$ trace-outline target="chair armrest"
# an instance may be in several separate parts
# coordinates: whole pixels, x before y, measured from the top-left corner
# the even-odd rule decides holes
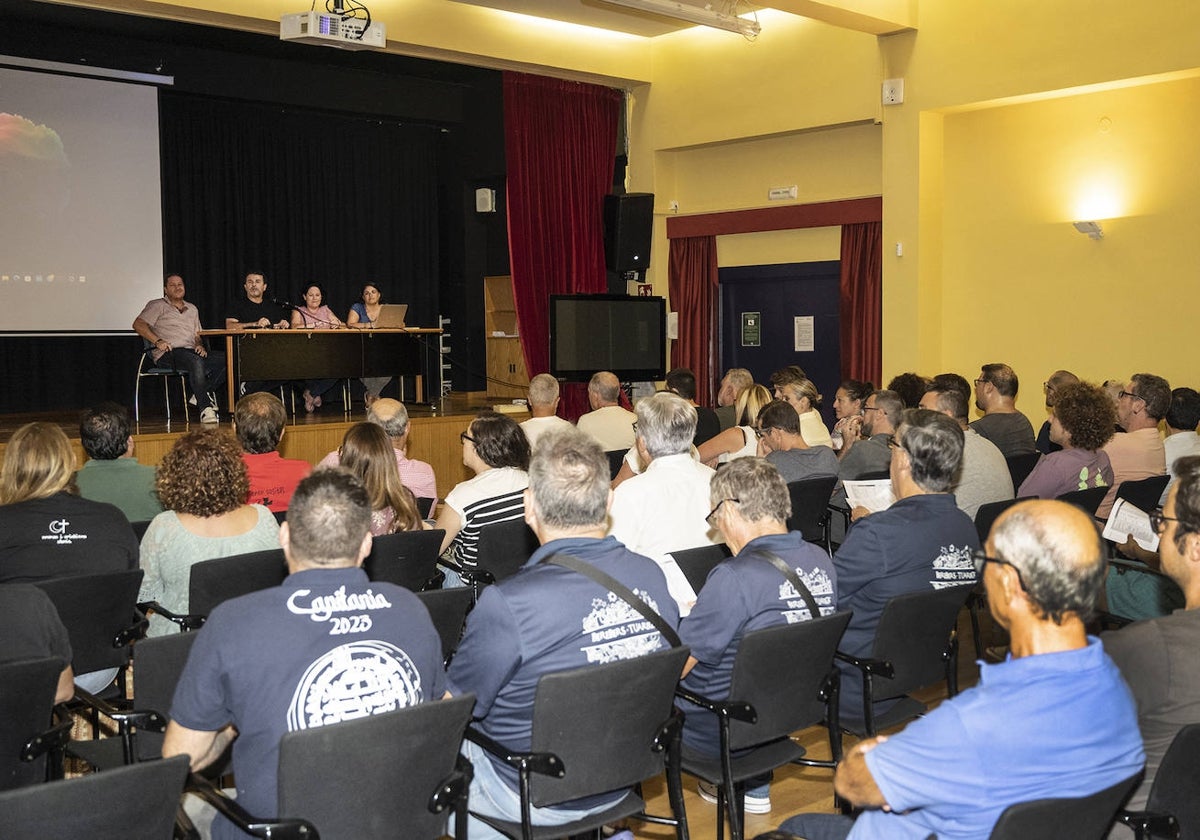
[[[234,800],[229,798],[207,780],[195,773],[191,772],[185,790],[198,796],[211,805],[223,816],[243,831],[254,836],[271,840],[308,840],[319,835],[312,823],[302,819],[261,819],[250,814]]]
[[[681,735],[684,722],[684,713],[677,708],[673,708],[671,715],[660,727],[651,745],[651,752],[661,753],[669,750],[673,741]]]
[[[1153,837],[1180,837],[1180,827],[1175,816],[1167,813],[1144,811],[1128,811],[1122,810],[1117,812],[1116,821],[1127,826],[1135,831],[1139,837],[1146,835]]]
[[[835,658],[852,665],[866,674],[878,675],[890,679],[894,679],[894,666],[890,661],[867,658],[861,658],[850,655],[838,650],[835,654]]]
[[[168,720],[158,711],[146,709],[121,709],[75,685],[74,700],[94,709],[101,714],[119,723],[122,733],[130,727],[157,732],[165,732]]]
[[[440,814],[450,807],[463,800],[467,795],[473,775],[473,766],[461,753],[456,759],[456,769],[441,781],[431,797],[427,807],[431,813]]]
[[[482,748],[490,754],[503,761],[519,771],[535,772],[543,775],[561,778],[565,775],[565,769],[560,758],[552,752],[537,752],[521,753],[513,751],[472,727],[468,727],[464,737]]]
[[[464,569],[459,570],[459,575],[465,583],[472,585],[479,585],[486,586],[494,584],[496,581],[494,575],[488,570],[476,568],[472,569]]]
[[[739,700],[716,701],[698,694],[680,686],[675,691],[676,696],[720,716],[753,724],[757,722],[757,712],[751,704]]]
[[[144,638],[149,626],[149,622],[144,612],[135,609],[135,617],[133,622],[114,636],[112,643],[113,648],[126,647],[139,639]]]
[[[23,745],[20,752],[20,761],[30,762],[44,754],[57,752],[61,756],[65,751],[66,746],[69,742],[74,721],[72,717],[68,714],[59,722],[34,736]]]
[[[137,608],[144,614],[156,614],[180,627],[184,631],[196,630],[203,626],[208,616],[203,615],[185,614],[178,614],[168,610],[156,601],[140,602]]]

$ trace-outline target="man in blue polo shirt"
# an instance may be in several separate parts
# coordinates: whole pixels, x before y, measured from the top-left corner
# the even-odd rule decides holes
[[[838,815],[802,814],[783,823],[782,830],[810,840],[839,840],[843,838],[925,838],[933,834],[942,840],[988,837],[999,815],[1011,804],[1045,798],[1087,796],[1131,777],[1143,766],[1144,756],[1133,696],[1097,638],[1086,636],[1085,622],[1090,618],[1104,579],[1106,564],[1098,535],[1089,517],[1076,507],[1058,501],[1036,500],[1015,505],[996,522],[984,551],[974,555],[994,619],[1011,634],[1011,656],[1004,664],[982,664],[979,686],[948,700],[895,736],[869,739],[851,747],[835,776],[835,790],[864,812],[855,820]]]
[[[672,627],[678,625],[678,611],[658,564],[632,552],[606,533],[610,497],[608,460],[594,438],[573,429],[547,432],[541,437],[529,467],[529,487],[525,492],[525,518],[542,545],[518,574],[484,590],[468,619],[465,634],[450,667],[447,681],[450,694],[475,693],[477,726],[486,735],[519,752],[530,748],[535,689],[541,675],[639,656],[670,646],[647,620],[626,602],[584,574],[542,561],[563,552],[593,566],[627,586]],[[468,741],[463,749],[475,768],[470,791],[471,811],[514,821],[520,820],[517,774]],[[533,825],[561,825],[610,806],[625,793],[621,792],[531,810]],[[468,827],[472,840],[489,840],[504,836],[474,818]]]
[[[175,694],[162,754],[189,754],[193,770],[214,762],[231,740],[239,803],[257,818],[276,815],[278,749],[281,736],[290,732],[380,713],[442,697],[445,689],[441,644],[426,609],[410,591],[388,583],[369,581],[360,564],[371,551],[371,506],[362,482],[342,469],[323,469],[300,482],[279,535],[290,573],[281,586],[233,599],[215,608],[196,639]],[[245,836],[222,817],[213,823],[213,837],[223,840]]]

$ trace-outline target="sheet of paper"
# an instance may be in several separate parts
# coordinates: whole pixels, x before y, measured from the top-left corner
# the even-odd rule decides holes
[[[815,348],[815,337],[814,316],[794,316],[794,352],[812,352]]]
[[[845,481],[843,485],[847,495],[847,500],[851,508],[863,506],[873,513],[888,509],[896,500],[890,479],[871,481]]]
[[[1146,551],[1158,551],[1159,537],[1151,527],[1148,514],[1123,499],[1118,499],[1113,507],[1102,534],[1104,538],[1119,544],[1124,543],[1130,535]]]

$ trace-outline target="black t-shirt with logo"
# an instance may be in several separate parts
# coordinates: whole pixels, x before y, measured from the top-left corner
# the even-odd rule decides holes
[[[128,521],[122,512],[113,505],[81,498],[61,491],[49,497],[0,506],[0,583],[30,582],[66,576],[128,570],[138,568],[139,546]]]

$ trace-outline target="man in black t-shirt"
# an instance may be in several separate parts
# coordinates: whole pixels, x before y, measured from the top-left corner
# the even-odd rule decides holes
[[[240,298],[229,305],[225,324],[226,330],[265,329],[287,329],[289,325],[289,314],[286,308],[265,299],[267,285],[263,273],[251,270],[246,276],[244,283],[245,297]],[[260,391],[275,391],[284,383],[277,381],[243,381],[240,386],[239,396]]]

